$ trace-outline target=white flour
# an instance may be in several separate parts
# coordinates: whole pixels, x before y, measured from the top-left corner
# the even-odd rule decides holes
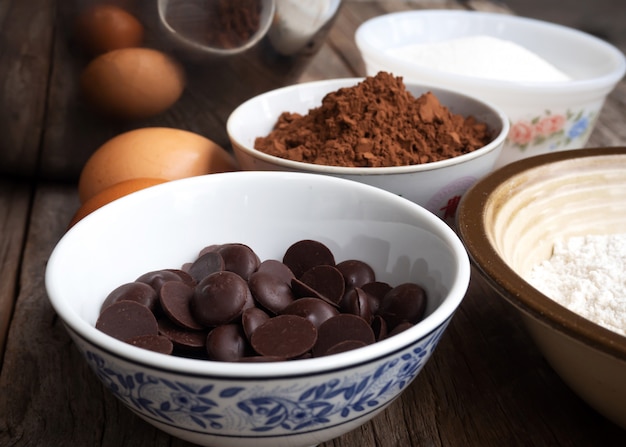
[[[452,73],[488,79],[528,82],[558,82],[572,79],[538,55],[522,46],[510,41],[485,35],[458,38],[444,41],[428,43],[412,44],[388,50],[388,53],[411,61],[422,66]]]
[[[570,310],[608,329],[626,336],[626,233],[611,235],[597,235],[571,238],[566,241],[556,241],[551,258],[534,267],[525,279],[543,293]]]

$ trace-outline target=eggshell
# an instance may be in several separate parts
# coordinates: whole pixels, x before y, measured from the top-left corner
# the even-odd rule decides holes
[[[239,169],[233,156],[214,142],[196,133],[178,129],[158,127],[150,127],[133,130],[119,135],[106,142],[93,153],[81,171],[78,187],[79,197],[82,203],[112,185],[133,178],[154,178],[170,180],[219,172],[233,171]]]
[[[75,35],[80,45],[92,54],[99,54],[118,49],[132,47],[137,47],[141,45],[144,37],[144,27],[135,16],[118,6],[109,4],[96,4],[82,11],[76,20]]]
[[[183,92],[185,83],[183,69],[176,61],[164,53],[157,50],[146,48],[124,48],[105,53],[92,60],[82,72],[80,80],[81,90],[87,102],[104,114],[124,119],[134,119],[147,118],[163,112],[175,103]]]
[[[67,227],[70,228],[82,219],[94,211],[107,204],[117,199],[137,191],[143,189],[163,183],[168,181],[163,179],[141,178],[133,178],[115,184],[104,189],[84,202],[75,213]]]

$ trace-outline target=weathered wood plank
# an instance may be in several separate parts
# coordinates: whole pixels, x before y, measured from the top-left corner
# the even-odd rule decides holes
[[[600,417],[569,390],[535,349],[516,314],[474,272],[469,292],[424,370],[395,403],[369,423],[337,439],[324,443],[322,447],[419,446],[512,446],[543,445],[577,446],[600,445],[611,447],[623,444],[624,431]],[[0,377],[0,446],[81,446],[192,447],[189,443],[167,436],[140,419],[108,393],[84,363],[45,296],[44,277],[46,260],[79,203],[73,183],[40,184],[1,179],[0,184],[0,337],[9,330]],[[69,52],[60,30],[55,37],[47,113],[40,107],[35,120],[31,101],[29,118],[37,123],[28,134],[16,130],[10,140],[19,147],[38,148],[41,138],[44,166],[51,171],[76,168],[79,159],[94,149],[97,143],[118,131],[81,116],[83,110],[76,98],[72,99],[71,84],[66,76],[77,67],[67,66]],[[415,8],[499,8],[501,4],[478,0],[468,2],[395,0],[385,2],[348,0],[325,45],[299,81],[364,74],[353,40],[353,32],[363,20],[382,13]],[[591,145],[626,145],[626,81],[622,82],[608,100],[590,140]],[[191,95],[182,101],[196,101],[191,108],[174,108],[164,122],[203,133],[221,122],[207,111],[195,113],[211,100],[206,95]],[[0,1],[0,18],[23,17],[26,2]],[[29,77],[42,67],[21,62]],[[11,51],[0,45],[0,61],[7,59]],[[0,68],[0,85],[7,89],[7,74]],[[26,40],[27,55],[35,44]],[[26,95],[27,102],[37,95]]]
[[[0,127],[2,138],[0,145],[0,173],[34,177],[38,168],[39,144],[43,130],[43,121],[50,64],[50,58],[56,2],[41,0],[24,1],[16,0],[7,0],[0,3],[0,22],[2,24],[0,52]]]
[[[21,266],[21,256],[29,214],[30,199],[32,187],[26,183],[22,183],[0,180],[0,367],[2,363],[3,353],[15,302],[19,288],[19,278]]]

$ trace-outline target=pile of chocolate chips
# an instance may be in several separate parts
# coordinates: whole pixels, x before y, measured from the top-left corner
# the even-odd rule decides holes
[[[332,252],[322,243],[312,240],[302,240],[290,245],[281,261],[272,259],[261,262],[256,253],[245,244],[231,243],[208,246],[202,250],[196,260],[177,269],[167,269],[147,272],[132,282],[119,286],[105,298],[96,328],[122,341],[157,352],[218,361],[279,361],[324,356],[362,347],[401,332],[422,320],[426,306],[426,293],[418,284],[409,283],[393,286],[376,280],[373,269],[365,262],[358,260],[347,260],[337,263]]]

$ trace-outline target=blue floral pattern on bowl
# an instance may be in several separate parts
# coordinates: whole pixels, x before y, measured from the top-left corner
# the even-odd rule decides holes
[[[242,379],[233,387],[233,380],[207,377],[176,379],[176,373],[151,370],[147,367],[117,362],[115,357],[97,351],[83,340],[74,338],[93,371],[110,391],[133,411],[164,424],[198,432],[222,433],[239,437],[299,433],[348,422],[378,409],[392,400],[415,378],[432,353],[447,325],[447,321],[431,334],[392,356],[358,367],[356,373],[351,369],[327,373],[320,379],[320,374],[301,377],[295,381],[291,378],[260,383],[252,379]]]

